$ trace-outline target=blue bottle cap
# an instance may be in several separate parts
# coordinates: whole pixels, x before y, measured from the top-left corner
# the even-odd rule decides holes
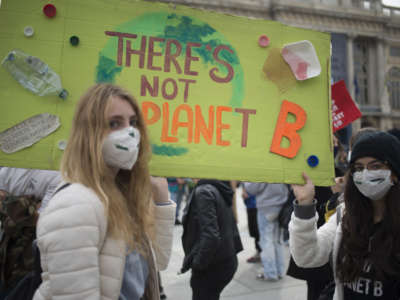
[[[70,38],[70,42],[72,46],[77,46],[79,43],[79,37],[75,36],[71,36]]]
[[[319,164],[319,160],[317,156],[315,155],[310,155],[307,160],[308,165],[311,167],[315,167]]]
[[[12,61],[16,59],[16,56],[14,52],[10,52],[7,57],[7,60]]]

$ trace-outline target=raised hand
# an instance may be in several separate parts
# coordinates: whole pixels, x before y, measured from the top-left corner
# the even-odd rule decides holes
[[[166,179],[161,177],[155,177],[151,176],[150,180],[151,180],[152,189],[153,201],[157,204],[167,203],[169,202],[168,193],[168,184]]]
[[[294,194],[299,205],[307,205],[312,204],[315,194],[315,187],[310,178],[303,172],[303,177],[305,181],[305,185],[301,185],[293,184],[292,186]]]

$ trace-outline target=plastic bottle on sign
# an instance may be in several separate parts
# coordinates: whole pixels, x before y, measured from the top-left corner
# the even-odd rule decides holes
[[[23,87],[40,96],[56,95],[63,99],[67,99],[68,93],[65,89],[63,89],[59,75],[54,72],[48,65],[37,57],[31,56],[18,49],[14,49],[8,53],[2,62],[2,65]]]

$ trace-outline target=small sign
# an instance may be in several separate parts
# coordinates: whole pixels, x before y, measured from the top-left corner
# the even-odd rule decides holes
[[[342,80],[332,85],[332,115],[333,133],[343,128],[354,121],[362,116],[360,111],[355,104],[348,91],[345,84],[344,80]]]

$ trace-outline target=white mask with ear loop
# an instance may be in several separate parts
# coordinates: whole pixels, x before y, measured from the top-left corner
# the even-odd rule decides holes
[[[391,178],[391,170],[374,170],[372,171],[365,169],[362,171],[354,172],[353,176],[353,180],[356,186],[361,193],[366,197],[372,200],[378,200],[383,198],[387,193],[393,185]]]
[[[139,130],[131,126],[117,131],[112,132],[105,138],[102,149],[103,157],[107,165],[121,169],[129,170],[133,167],[137,160],[139,152],[140,136]]]

